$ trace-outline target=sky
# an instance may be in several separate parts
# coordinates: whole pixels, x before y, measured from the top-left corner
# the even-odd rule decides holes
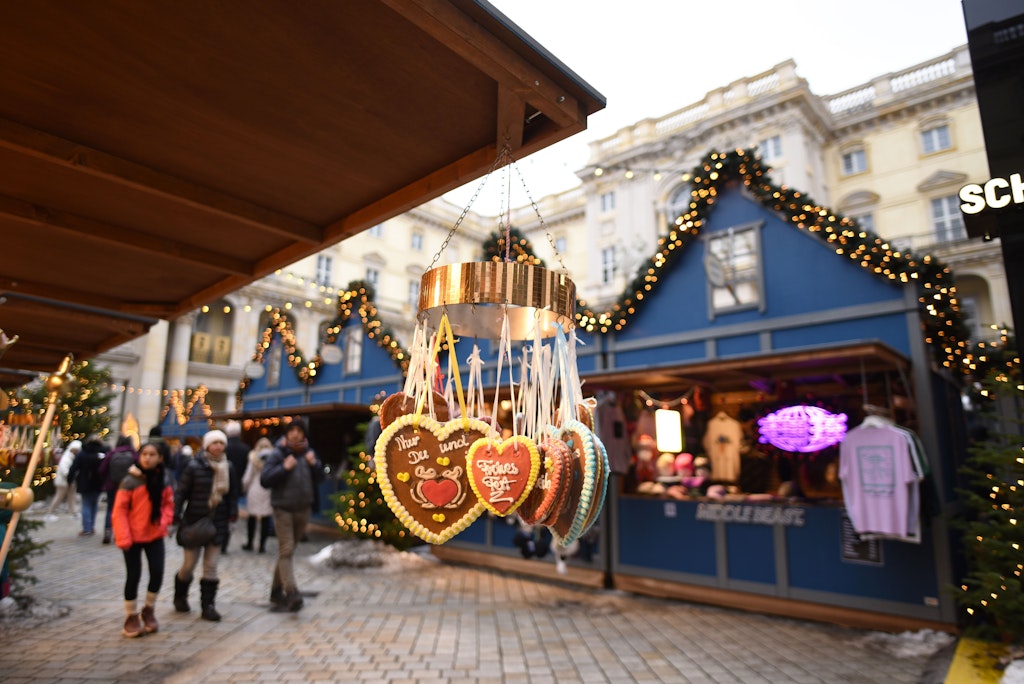
[[[960,0],[777,0],[773,2],[739,0],[490,0],[491,4],[533,38],[575,74],[607,98],[606,108],[588,117],[588,129],[516,163],[524,183],[513,177],[511,205],[516,207],[528,204],[523,183],[533,200],[578,186],[575,171],[586,165],[590,143],[643,119],[661,117],[702,99],[708,91],[768,70],[787,59],[795,60],[797,74],[807,80],[813,93],[829,96],[940,55],[968,42]],[[477,212],[494,215],[501,211],[501,182],[490,178],[472,208]],[[464,207],[480,184],[479,179],[445,196],[451,201]]]

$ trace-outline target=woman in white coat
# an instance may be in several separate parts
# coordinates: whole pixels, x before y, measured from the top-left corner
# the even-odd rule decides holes
[[[268,455],[274,451],[273,444],[269,439],[264,437],[258,440],[249,454],[248,461],[242,481],[242,487],[246,497],[246,507],[248,515],[247,524],[247,543],[240,548],[252,552],[257,520],[260,526],[259,553],[265,553],[266,540],[270,533],[273,512],[270,491],[263,487],[260,480],[262,469]]]
[[[68,481],[68,475],[75,456],[82,450],[82,441],[74,440],[68,446],[61,456],[58,463],[54,481],[56,492],[47,511],[48,516],[54,516],[58,505],[62,502],[66,502],[66,506],[70,515],[76,515],[76,484]]]

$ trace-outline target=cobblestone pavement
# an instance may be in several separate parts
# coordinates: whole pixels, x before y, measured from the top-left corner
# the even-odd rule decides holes
[[[230,551],[220,564],[221,590],[216,601],[224,620],[216,624],[198,618],[198,587],[193,583],[190,614],[177,614],[171,606],[172,576],[181,561],[181,550],[170,540],[164,585],[157,607],[160,632],[135,639],[122,638],[124,564],[118,548],[100,544],[100,536],[79,538],[77,521],[66,514],[37,531],[34,538],[53,540],[46,555],[33,559],[33,573],[39,581],[24,593],[71,608],[65,617],[0,619],[0,680],[7,684],[54,682],[382,682],[418,684],[484,682],[744,682],[919,682],[928,664],[928,655],[897,655],[886,635],[606,591],[584,590],[515,575],[426,561],[403,563],[400,569],[318,569],[307,558],[335,540],[319,531],[298,549],[296,571],[307,601],[303,611],[293,614],[269,613],[268,594],[276,541],[271,539],[266,555],[243,552],[237,529]]]

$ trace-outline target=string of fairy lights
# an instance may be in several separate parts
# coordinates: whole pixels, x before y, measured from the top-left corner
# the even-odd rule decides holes
[[[378,309],[372,301],[372,288],[361,281],[350,283],[349,289],[339,292],[336,317],[327,325],[323,344],[334,345],[344,327],[354,314],[358,316],[365,334],[388,353],[393,361],[403,374],[408,370],[409,356],[393,333],[380,319]],[[304,384],[313,384],[324,361],[319,352],[307,360],[298,346],[293,324],[286,310],[268,307],[269,316],[267,325],[261,332],[251,361],[260,365],[271,346],[275,335],[280,336],[287,358],[287,363],[294,370],[299,381]],[[238,392],[240,398],[251,384],[251,379],[247,376],[242,379]]]
[[[832,247],[837,255],[844,255],[875,274],[893,281],[917,284],[926,342],[930,345],[939,366],[963,371],[967,348],[967,330],[960,315],[952,273],[948,267],[932,256],[917,257],[899,250],[876,234],[859,226],[851,219],[840,216],[797,191],[773,185],[759,159],[750,151],[739,149],[727,153],[710,152],[692,173],[691,199],[688,211],[677,217],[667,233],[658,240],[658,250],[638,272],[626,290],[608,310],[592,311],[580,300],[576,318],[581,329],[605,333],[622,330],[642,307],[666,272],[699,234],[725,183],[738,179],[753,197],[797,227],[819,238]]]
[[[817,203],[798,191],[772,184],[767,171],[753,152],[741,149],[729,152],[710,152],[693,171],[690,209],[677,218],[664,236],[659,238],[657,250],[612,305],[603,311],[593,311],[579,298],[576,317],[580,329],[603,334],[623,330],[637,314],[684,251],[701,232],[725,182],[738,180],[756,199],[794,225],[828,244],[838,256],[845,256],[881,278],[916,285],[926,343],[932,349],[936,363],[945,368],[970,374],[974,360],[967,350],[967,329],[960,314],[952,272],[944,263],[929,255],[919,257],[898,249],[873,232]],[[408,354],[379,318],[370,287],[358,280],[338,292],[338,314],[327,329],[323,342],[333,345],[348,319],[357,312],[367,335],[386,350],[404,374],[408,366]],[[313,384],[324,361],[318,354],[308,360],[297,346],[287,307],[265,307],[271,315],[251,360],[261,364],[275,334],[280,336],[287,355],[287,361],[303,384]],[[526,241],[515,240],[516,260],[535,260]],[[238,388],[240,398],[252,383],[245,377]],[[306,280],[289,273],[299,284]]]

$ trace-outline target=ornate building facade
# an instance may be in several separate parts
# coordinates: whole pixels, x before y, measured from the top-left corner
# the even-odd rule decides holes
[[[550,268],[563,264],[576,283],[578,295],[595,309],[615,299],[656,251],[658,238],[690,204],[690,171],[709,151],[756,147],[776,184],[796,189],[905,250],[938,255],[955,270],[961,300],[977,340],[995,337],[987,327],[1006,325],[1011,319],[999,243],[966,238],[956,196],[959,186],[988,178],[987,161],[966,45],[927,62],[882,76],[836,95],[816,96],[791,60],[709,92],[702,99],[667,115],[642,120],[608,137],[591,142],[589,163],[577,173],[581,185],[509,212],[510,223],[526,235]],[[113,410],[134,416],[143,430],[159,421],[169,393],[205,390],[205,401],[214,411],[236,409],[236,390],[271,309],[286,309],[296,333],[297,347],[311,357],[336,309],[336,293],[358,279],[372,286],[380,317],[403,342],[411,338],[421,273],[431,265],[478,259],[482,242],[497,226],[497,220],[437,199],[244,288],[179,320],[157,324],[146,336],[103,355],[98,361],[109,366],[123,401]]]

